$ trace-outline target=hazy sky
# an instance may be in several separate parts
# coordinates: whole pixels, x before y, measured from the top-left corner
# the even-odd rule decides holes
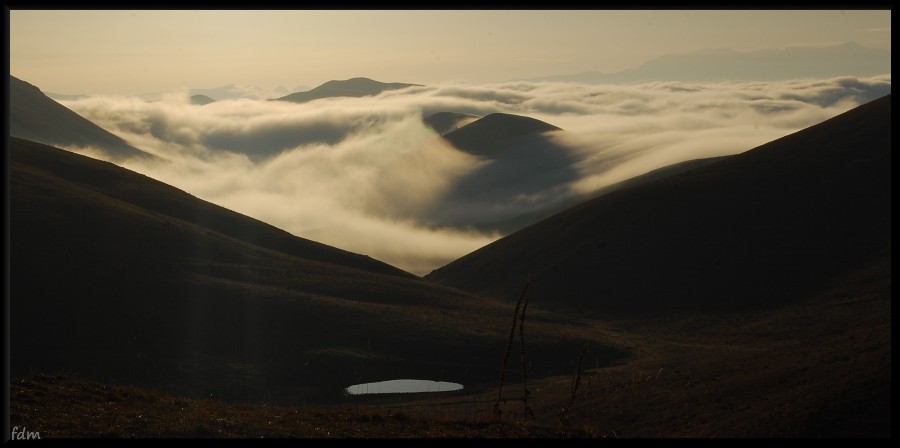
[[[93,11],[11,10],[10,15],[10,74],[40,87],[43,91],[68,94],[135,94],[186,88],[212,88],[234,83],[271,88],[319,85],[328,80],[366,76],[380,81],[431,84],[450,82],[482,83],[595,70],[609,73],[635,67],[660,55],[718,48],[746,51],[801,46],[822,46],[854,41],[865,46],[890,49],[891,10],[831,11],[604,11],[438,11],[210,11]]]

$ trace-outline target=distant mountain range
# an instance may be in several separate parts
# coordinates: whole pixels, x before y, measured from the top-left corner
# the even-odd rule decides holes
[[[194,96],[200,95],[208,97],[214,100],[225,100],[246,98],[261,99],[266,99],[268,95],[289,93],[290,91],[283,86],[276,86],[272,91],[258,87],[232,84],[214,88],[195,88],[189,90],[189,95]]]
[[[302,103],[318,99],[341,97],[358,97],[373,96],[386,91],[406,88],[420,85],[416,84],[398,83],[385,83],[362,77],[343,80],[335,80],[329,81],[308,91],[294,93],[276,99],[282,101],[286,101],[298,103]]]
[[[891,50],[864,47],[850,41],[841,45],[829,47],[791,47],[779,50],[762,50],[750,52],[742,52],[724,49],[699,51],[693,53],[661,56],[633,69],[610,73],[591,71],[574,74],[548,76],[528,79],[526,81],[548,81],[596,84],[605,83],[632,83],[658,81],[704,82],[709,81],[763,81],[805,78],[821,78],[841,76],[873,76],[891,73]]]
[[[623,188],[571,208],[492,243],[427,275],[429,280],[479,295],[500,296],[531,275],[535,302],[588,312],[655,313],[666,311],[751,309],[794,301],[825,287],[828,281],[890,254],[891,216],[891,95],[887,95],[829,120],[735,156],[629,188]]]
[[[27,139],[54,145],[70,147],[90,147],[106,152],[112,160],[121,161],[133,157],[153,158],[154,156],[129,145],[125,140],[107,131],[46,96],[36,87],[10,75],[9,108],[9,131],[11,136]]]
[[[205,96],[217,101],[221,100],[244,99],[269,99],[275,95],[283,95],[295,91],[301,91],[308,90],[309,86],[299,85],[290,90],[285,87],[280,85],[271,90],[256,86],[229,84],[224,86],[212,88],[193,88],[188,90],[188,96]],[[68,101],[81,99],[90,97],[92,95],[80,94],[65,94],[49,92],[45,92],[47,96],[55,100],[62,101]],[[162,99],[168,92],[151,92],[139,94],[137,96],[147,101],[157,101]]]

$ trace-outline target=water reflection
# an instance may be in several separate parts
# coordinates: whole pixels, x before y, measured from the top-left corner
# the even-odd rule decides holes
[[[459,390],[463,389],[463,385],[457,383],[425,380],[403,379],[360,384],[354,385],[346,388],[345,392],[350,395],[379,394],[400,393],[445,392]]]

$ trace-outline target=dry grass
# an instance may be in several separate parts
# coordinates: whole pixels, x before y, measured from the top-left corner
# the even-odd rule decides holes
[[[561,432],[551,428],[485,419],[460,419],[451,417],[419,416],[380,407],[338,406],[293,407],[264,404],[235,404],[212,400],[183,398],[148,389],[108,385],[59,375],[38,375],[14,379],[11,384],[11,425],[39,432],[42,439],[51,438],[473,438],[566,437],[587,435],[569,431]]]
[[[529,404],[536,418],[527,424],[590,437],[649,438],[808,438],[891,438],[891,323],[890,268],[889,257],[832,282],[830,287],[793,305],[752,313],[661,315],[651,318],[625,318],[594,322],[593,331],[617,338],[617,345],[632,352],[633,357],[616,365],[598,368],[585,361],[580,385],[572,399],[573,379],[572,373],[529,379]],[[416,399],[384,404],[412,415],[441,417],[450,415],[487,418],[497,391],[485,390],[439,399]],[[568,428],[559,424],[560,411],[568,402]]]
[[[614,367],[584,369],[577,389],[570,374],[529,379],[529,402],[536,419],[527,421],[509,413],[507,419],[495,419],[490,410],[496,399],[496,390],[476,388],[449,394],[412,394],[354,399],[341,404],[294,407],[259,403],[236,404],[209,399],[185,398],[146,389],[108,385],[59,375],[40,375],[14,379],[11,385],[11,425],[42,433],[40,437],[179,437],[420,438],[623,437],[627,438],[810,437],[891,437],[890,396],[890,300],[863,293],[850,301],[836,296],[832,301],[749,316],[687,317],[638,322],[618,321],[617,334],[633,346],[635,358]],[[568,425],[560,425],[559,416],[565,406]],[[847,320],[860,324],[841,327],[837,323]]]
[[[529,404],[535,419],[520,419],[511,412],[501,421],[491,413],[498,391],[486,385],[446,394],[412,394],[360,397],[332,405],[280,406],[269,403],[239,403],[183,397],[143,388],[116,386],[59,375],[40,375],[15,378],[10,385],[10,425],[40,432],[41,437],[149,437],[450,438],[593,437],[602,438],[891,437],[891,332],[890,257],[834,281],[832,287],[796,305],[755,313],[663,315],[652,318],[594,321],[588,331],[596,333],[595,340],[615,338],[618,346],[630,350],[634,357],[612,366],[570,365],[576,373],[528,378]],[[567,426],[560,425],[560,410],[566,408]]]

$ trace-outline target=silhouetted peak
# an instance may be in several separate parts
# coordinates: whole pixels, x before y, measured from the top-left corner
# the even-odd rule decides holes
[[[562,130],[557,127],[548,123],[529,117],[504,113],[492,113],[448,134],[448,139],[461,138],[471,138],[477,136],[490,139],[509,138],[551,131]]]
[[[10,88],[13,89],[17,88],[22,89],[32,89],[38,92],[42,93],[40,89],[36,86],[27,82],[17,78],[14,76],[10,75]]]
[[[206,95],[198,94],[199,95],[194,95],[190,97],[190,102],[195,105],[205,105],[216,101],[216,100]]]
[[[345,80],[334,80],[328,81],[306,92],[297,92],[277,99],[286,101],[299,102],[304,102],[322,98],[337,97],[353,97],[374,96],[384,91],[400,89],[413,86],[422,86],[417,84],[397,83],[385,83],[362,77],[358,77]]]
[[[440,134],[445,134],[456,130],[480,118],[479,116],[469,114],[454,112],[449,112],[445,111],[435,113],[423,118],[423,122]]]

